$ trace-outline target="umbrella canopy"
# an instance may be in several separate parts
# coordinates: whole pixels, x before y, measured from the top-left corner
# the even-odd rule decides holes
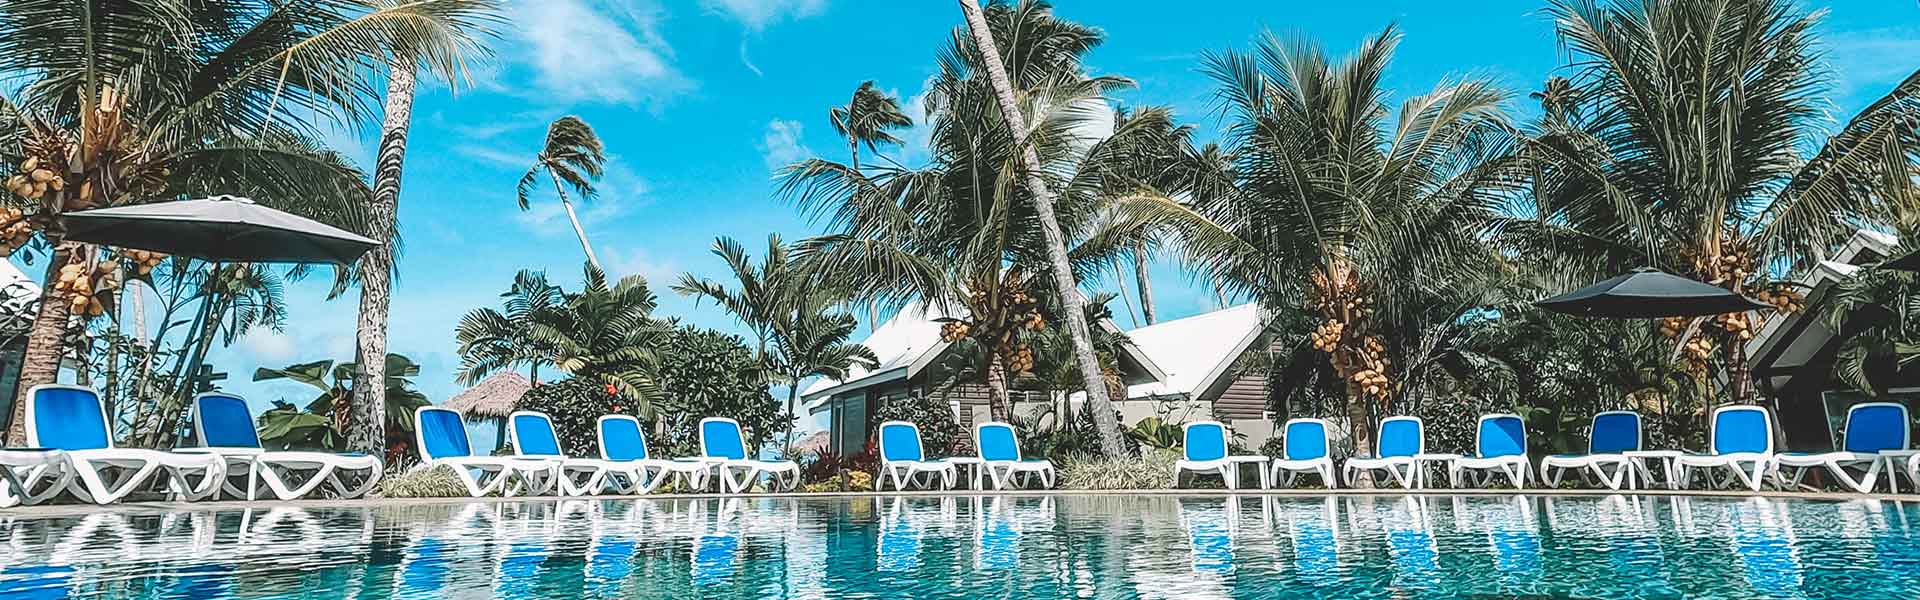
[[[493,419],[506,419],[514,410],[517,403],[532,387],[528,379],[516,373],[503,371],[487,377],[474,386],[449,399],[443,406],[461,412],[466,419],[477,422]]]
[[[1881,265],[1882,268],[1900,270],[1920,272],[1920,252],[1916,252],[1888,261]]]
[[[1649,268],[1642,268],[1568,293],[1535,302],[1536,306],[1562,313],[1580,316],[1618,318],[1655,318],[1703,316],[1766,308],[1770,306],[1723,288]]]
[[[350,263],[380,242],[322,223],[254,203],[251,199],[227,196],[202,199],[163,202],[66,213],[67,240],[102,244],[224,262]]]

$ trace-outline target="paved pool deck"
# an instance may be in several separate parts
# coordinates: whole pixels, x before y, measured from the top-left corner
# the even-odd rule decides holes
[[[100,513],[146,514],[285,508],[374,508],[481,503],[568,502],[618,500],[683,500],[744,498],[763,499],[798,499],[1011,496],[1090,496],[1231,497],[1271,496],[1289,498],[1316,498],[1330,496],[1504,496],[1603,497],[1619,495],[1737,498],[1758,497],[1823,501],[1863,500],[1920,503],[1920,494],[1871,494],[1790,491],[1666,490],[1482,489],[1371,489],[1311,490],[1271,489],[1029,490],[962,490],[930,491],[825,493],[675,494],[577,496],[543,496],[497,497],[323,499],[290,501],[268,500],[249,501],[233,500],[192,502],[127,502],[103,506],[80,504],[22,506],[0,509],[0,519],[27,519],[72,517]]]

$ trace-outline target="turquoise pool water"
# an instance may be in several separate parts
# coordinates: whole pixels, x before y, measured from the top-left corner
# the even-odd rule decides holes
[[[441,598],[1446,598],[1450,597],[1699,598],[1912,598],[1920,596],[1920,503],[1646,497],[1467,497],[1382,495],[1327,498],[1106,496],[580,501],[411,505],[362,508],[231,510],[35,519],[0,517],[0,599]]]

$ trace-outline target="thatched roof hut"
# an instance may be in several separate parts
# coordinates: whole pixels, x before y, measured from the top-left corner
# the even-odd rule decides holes
[[[513,412],[519,399],[531,389],[532,385],[524,376],[511,372],[500,372],[486,378],[479,383],[448,400],[444,406],[461,412],[468,421],[502,421]]]

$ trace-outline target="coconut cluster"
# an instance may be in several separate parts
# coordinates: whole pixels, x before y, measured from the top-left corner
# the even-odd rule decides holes
[[[50,161],[43,161],[41,157],[28,157],[21,163],[18,173],[6,179],[5,186],[8,191],[16,196],[32,201],[42,201],[48,199],[51,194],[64,190],[67,184],[51,166]]]
[[[137,276],[146,276],[161,263],[166,260],[167,255],[157,252],[133,249],[120,249],[116,253],[133,264]]]
[[[103,261],[91,266],[81,260],[63,265],[60,269],[54,286],[57,291],[66,294],[70,313],[94,318],[105,313],[105,306],[99,297],[109,296],[122,285],[122,275],[117,263],[113,261]]]
[[[16,250],[30,241],[35,231],[33,223],[18,209],[9,207],[0,209],[0,255],[10,255]]]

